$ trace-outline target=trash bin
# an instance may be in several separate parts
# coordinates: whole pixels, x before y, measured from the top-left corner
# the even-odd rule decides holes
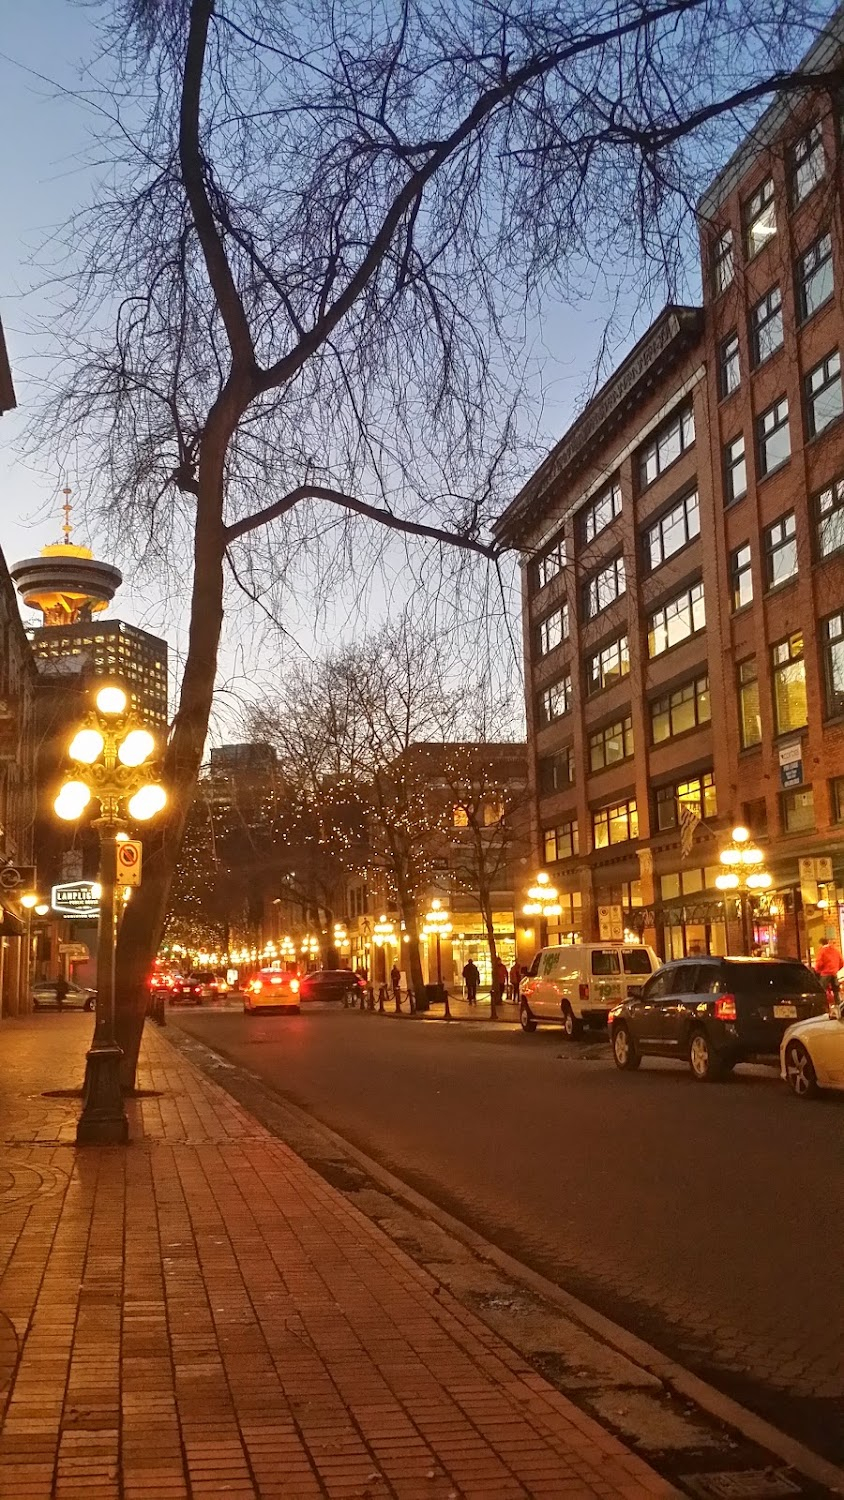
[[[436,984],[425,984],[422,988],[421,992],[416,995],[416,1009],[419,1013],[428,1011],[433,1003],[435,1003],[438,997],[438,990]]]

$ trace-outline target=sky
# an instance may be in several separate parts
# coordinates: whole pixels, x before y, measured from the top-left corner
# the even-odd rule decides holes
[[[23,458],[17,446],[26,421],[34,371],[32,328],[47,305],[38,288],[34,258],[39,247],[92,192],[93,180],[85,159],[90,142],[91,117],[80,102],[62,91],[78,88],[80,67],[96,50],[91,8],[63,0],[0,0],[0,137],[6,144],[0,174],[3,210],[0,243],[0,305],[20,408],[0,420],[0,545],[8,563],[36,554],[43,544],[58,539],[64,476]],[[575,414],[599,347],[608,308],[599,300],[576,311],[554,307],[532,333],[537,386],[542,392],[541,424],[549,444],[559,437]],[[271,640],[266,619],[242,601],[228,624],[222,663],[223,688],[217,709],[216,734],[226,736],[238,718],[241,704],[278,667],[278,653],[291,647]],[[310,654],[364,620],[371,625],[389,613],[405,562],[401,549],[389,554],[385,572],[364,586],[358,608],[342,617],[330,610],[316,621],[290,601],[290,617],[296,642]],[[108,557],[123,568],[126,580],[110,612],[168,638],[176,679],[185,637],[184,594],[168,597],[148,585],[133,585],[130,557]],[[100,537],[88,535],[84,522],[84,495],[78,495],[76,540],[104,553]],[[616,352],[618,359],[643,328],[634,322]],[[515,610],[512,630],[519,632]]]

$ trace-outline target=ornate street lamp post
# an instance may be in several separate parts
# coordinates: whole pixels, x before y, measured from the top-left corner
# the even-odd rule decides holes
[[[23,992],[19,1003],[22,1011],[28,1009],[32,976],[32,920],[33,910],[39,915],[46,914],[50,909],[36,893],[29,892],[22,895],[19,899],[25,914],[25,926],[23,960],[19,983]]]
[[[539,917],[540,948],[548,947],[548,917],[561,915],[562,910],[557,889],[551,884],[549,875],[544,871],[539,871],[536,876],[534,885],[528,889],[528,902],[523,905],[523,915]]]
[[[749,830],[741,825],[732,830],[732,843],[719,854],[720,862],[726,868],[716,879],[715,884],[718,889],[725,892],[735,892],[740,917],[743,954],[748,952],[751,937],[749,901],[754,894],[768,890],[772,884],[772,876],[764,867],[764,853],[752,843]]]
[[[64,783],[53,805],[58,816],[70,822],[77,821],[93,798],[99,803],[100,814],[93,824],[100,841],[100,902],[98,943],[96,1021],[92,1045],[87,1055],[83,1107],[77,1128],[77,1144],[123,1144],[128,1138],[128,1123],[124,1109],[119,1072],[122,1053],[114,1034],[117,903],[117,845],[127,839],[124,810],[130,820],[145,822],[163,809],[168,798],[162,786],[150,781],[146,766],[157,747],[151,732],[133,723],[128,713],[128,697],[121,686],[113,685],[100,687],[90,719],[76,732],[67,753],[78,769],[76,776]]]
[[[432,898],[431,907],[425,915],[423,932],[426,937],[433,935],[435,939],[438,993],[443,997],[445,1019],[451,1019],[448,990],[442,984],[441,939],[451,934],[452,928],[449,909],[442,906],[440,898]]]

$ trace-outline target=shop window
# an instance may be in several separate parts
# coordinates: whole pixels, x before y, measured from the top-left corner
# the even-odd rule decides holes
[[[825,233],[796,261],[795,273],[798,313],[801,323],[805,321],[832,298],[834,291],[834,277],[831,234]]]
[[[770,241],[777,234],[776,212],[773,177],[768,177],[744,204],[743,217],[746,255],[748,260],[754,258]]]
[[[611,642],[590,657],[587,666],[588,690],[591,694],[610,686],[619,681],[629,673],[630,668],[628,638],[624,635]]]
[[[549,547],[533,565],[534,586],[538,589],[544,587],[566,567],[566,545],[563,536],[558,536]]]
[[[671,693],[651,702],[651,719],[653,743],[658,744],[711,721],[711,705],[708,675],[702,675],[675,688]]]
[[[754,366],[760,365],[782,346],[784,340],[781,291],[779,286],[774,286],[755,304],[750,313],[750,329],[752,358]]]
[[[822,559],[844,548],[844,479],[839,478],[815,497],[815,507],[817,550],[818,557]]]
[[[539,707],[539,715],[540,725],[545,725],[555,721],[566,714],[569,710],[571,705],[572,685],[571,675],[567,674],[552,684],[540,694]]]
[[[662,654],[705,627],[705,614],[703,584],[697,582],[650,615],[648,630],[648,655],[652,659]]]
[[[732,610],[737,611],[752,602],[753,593],[751,557],[750,543],[746,543],[730,553],[730,577]]]
[[[844,399],[842,391],[840,353],[836,350],[827,355],[806,377],[804,382],[807,423],[810,436],[817,436],[841,416],[844,409]]]
[[[724,399],[739,389],[741,378],[739,341],[737,332],[735,330],[720,342],[718,352],[718,374],[719,394],[720,398]]]
[[[733,280],[734,272],[734,247],[732,230],[728,228],[714,241],[711,254],[711,272],[713,292],[715,296],[720,295]]]
[[[776,734],[783,734],[805,727],[808,721],[805,664],[803,653],[803,638],[801,633],[797,632],[772,647],[772,660]]]
[[[825,175],[826,166],[821,124],[816,123],[795,142],[789,154],[790,193],[793,208],[804,200]]]
[[[596,849],[618,844],[638,837],[638,820],[637,805],[634,798],[623,802],[594,810],[592,815],[593,829],[593,844]]]
[[[760,744],[762,738],[761,725],[760,694],[756,658],[752,656],[738,665],[738,694],[740,739],[742,748],[747,749]]]
[[[691,808],[701,820],[715,816],[717,812],[717,800],[713,774],[708,772],[678,783],[658,788],[655,797],[657,829],[663,831],[679,826],[681,809],[684,805]]]
[[[791,512],[781,518],[765,530],[763,535],[765,559],[766,587],[772,589],[796,576],[798,568],[795,513]]]
[[[540,795],[551,795],[568,787],[574,782],[574,758],[572,748],[568,747],[551,755],[540,757],[538,763],[538,780]]]
[[[579,853],[578,824],[576,820],[568,820],[544,831],[544,858],[546,863],[552,863],[572,857]]]
[[[585,546],[596,538],[615,518],[621,511],[622,499],[620,485],[616,479],[583,507],[579,521],[582,541]]]
[[[699,499],[697,491],[693,491],[675,504],[645,531],[645,555],[649,567],[652,571],[700,535],[700,520]]]
[[[639,454],[639,484],[641,489],[648,487],[686,451],[695,442],[695,425],[693,407],[688,405],[671,417],[657,432],[654,438],[644,445]]]
[[[632,720],[629,716],[624,719],[605,726],[589,737],[590,770],[594,772],[633,757],[633,741]]]
[[[844,823],[844,777],[837,777],[830,782],[830,801],[833,821],[837,823]]]
[[[747,471],[745,442],[744,435],[740,434],[737,438],[726,445],[724,449],[724,470],[725,501],[728,506],[744,497],[747,491]]]
[[[831,716],[844,715],[844,611],[841,611],[823,621],[822,636],[827,705],[827,713]]]
[[[584,612],[587,619],[593,618],[603,611],[625,592],[625,570],[623,556],[619,554],[588,580],[584,587],[583,595],[584,601]]]
[[[774,471],[788,461],[791,453],[788,400],[784,395],[756,419],[757,444],[759,473],[764,476]]]
[[[537,627],[537,653],[539,657],[543,657],[560,645],[567,639],[569,631],[568,605],[564,604],[540,621]]]
[[[813,795],[813,790],[810,786],[786,790],[781,793],[782,818],[784,831],[791,833],[813,830],[815,826]]]

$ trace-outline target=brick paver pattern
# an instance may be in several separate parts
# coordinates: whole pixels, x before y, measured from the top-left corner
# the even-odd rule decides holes
[[[300,1500],[334,1497],[409,1500],[508,1500],[513,1497],[670,1495],[672,1488],[546,1382],[353,1206],[148,1028],[139,1083],[161,1095],[129,1103],[132,1144],[125,1148],[73,1148],[78,1100],[41,1098],[44,1088],[72,1087],[80,1075],[91,1018],[64,1014],[3,1023],[0,1033],[3,1144],[0,1150],[0,1497],[18,1500],[209,1500],[221,1496]]]

